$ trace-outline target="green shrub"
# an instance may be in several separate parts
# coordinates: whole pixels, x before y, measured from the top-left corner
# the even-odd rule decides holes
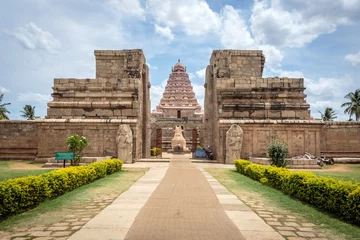
[[[344,219],[359,225],[360,223],[360,184],[349,181],[344,181],[326,177],[318,177],[314,174],[310,172],[293,172],[287,169],[283,168],[253,164],[245,160],[236,160],[235,165],[238,172],[248,176],[253,179],[267,185],[278,189],[289,195],[293,196],[316,207],[334,214]]]
[[[77,135],[78,134],[74,134],[67,138],[66,143],[68,147],[68,151],[70,152],[74,152],[74,158],[75,159],[71,160],[71,165],[78,166],[81,160],[82,154],[82,152],[87,145],[88,144],[88,140],[86,137]]]
[[[45,200],[54,198],[83,185],[90,183],[97,179],[121,170],[122,162],[117,159],[113,159],[100,162],[93,163],[88,166],[81,166],[65,168],[51,171],[51,172],[36,176],[31,176],[19,178],[11,179],[0,182],[0,219],[4,219],[8,216],[23,212],[27,210],[35,207]]]
[[[273,140],[268,146],[267,151],[268,149],[268,153],[270,160],[271,165],[274,165],[278,167],[284,167],[287,165],[287,161],[285,159],[287,155],[288,151],[288,147],[286,143],[281,142],[277,140]]]

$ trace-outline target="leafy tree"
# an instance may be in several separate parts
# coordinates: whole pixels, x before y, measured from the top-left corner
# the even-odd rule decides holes
[[[20,112],[22,113],[21,117],[26,118],[28,120],[34,120],[38,118],[39,118],[39,116],[35,116],[35,106],[33,107],[30,105],[26,105],[22,108],[24,109]]]
[[[70,152],[74,152],[74,160],[71,161],[71,165],[74,166],[79,166],[80,160],[81,162],[82,152],[87,145],[88,144],[88,140],[87,138],[83,136],[79,137],[80,136],[76,134],[72,134],[66,141],[67,145],[68,145],[68,149]]]
[[[12,104],[10,103],[2,103],[3,98],[4,94],[0,94],[0,120],[9,120],[8,116],[6,115],[11,113],[7,110],[6,106]]]
[[[323,112],[325,113],[323,113],[319,111],[319,112],[321,115],[321,119],[324,121],[332,121],[337,118],[336,113],[332,108],[328,107],[326,107],[325,111]]]
[[[348,102],[346,102],[341,105],[341,107],[346,107],[346,110],[345,108],[344,113],[346,113],[350,115],[349,119],[350,118],[351,120],[352,115],[355,115],[355,121],[359,121],[360,119],[360,89],[358,89],[354,92],[351,92],[346,95],[345,98],[351,100]]]

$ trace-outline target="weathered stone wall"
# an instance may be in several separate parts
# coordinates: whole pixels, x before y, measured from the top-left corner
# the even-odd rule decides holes
[[[135,147],[135,153],[136,159],[149,156],[150,142],[150,93],[149,70],[142,50],[137,49],[133,50],[95,50],[96,64],[96,79],[55,79],[52,96],[54,100],[48,103],[48,112],[47,119],[134,119],[137,121],[135,138],[136,142]]]
[[[35,121],[7,121],[3,120],[5,121],[0,121],[0,160],[25,159],[34,160],[36,156],[37,152],[38,144],[38,127]]]
[[[330,157],[360,157],[360,122],[326,122],[322,128],[320,133],[321,141],[321,154]]]
[[[212,106],[218,113],[218,118],[233,119],[310,119],[309,109],[310,105],[305,101],[304,86],[304,82],[302,78],[262,78],[262,72],[264,65],[265,59],[261,51],[221,50],[215,50],[211,57],[206,76],[206,85],[211,85],[210,88],[214,89],[211,94],[213,99],[212,103],[205,101],[205,105],[213,104]]]
[[[308,152],[319,157],[320,153],[320,142],[321,144],[320,132],[324,124],[320,121],[288,120],[220,120],[219,137],[219,145],[214,147],[218,150],[216,158],[223,163],[226,155],[226,133],[232,124],[238,124],[243,130],[243,141],[241,153],[241,158],[260,157],[266,157],[268,143],[269,144],[273,138],[286,142],[288,145],[289,150],[288,157],[305,154],[303,152]]]

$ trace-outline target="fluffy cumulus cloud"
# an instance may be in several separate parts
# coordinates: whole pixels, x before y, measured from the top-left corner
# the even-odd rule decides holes
[[[6,93],[10,91],[10,90],[4,87],[3,88],[0,84],[0,93]]]
[[[199,104],[201,105],[202,109],[204,109],[204,98],[205,96],[204,85],[200,85],[196,83],[192,83],[194,94],[195,92],[195,96],[197,99]]]
[[[196,76],[200,79],[204,80],[205,81],[206,68],[203,68],[203,69],[196,71]]]
[[[51,96],[50,95],[46,95],[38,93],[34,93],[34,92],[29,91],[25,93],[19,93],[18,96],[17,100],[23,102],[27,103],[26,104],[36,103],[45,104],[46,106],[47,102],[48,102],[52,100]]]
[[[165,89],[167,82],[167,80],[163,80],[159,85],[152,85],[150,89],[151,106],[151,110],[155,110],[157,105],[159,104],[162,97],[162,95]]]
[[[116,16],[120,17],[125,16],[123,15],[137,17],[143,19],[145,18],[145,10],[142,8],[140,0],[108,0],[107,3],[108,8],[113,11],[118,15]]]
[[[360,65],[360,51],[359,53],[351,54],[349,54],[345,56],[345,60],[353,65],[353,66]]]
[[[222,45],[230,49],[249,49],[254,48],[255,42],[248,30],[248,28],[245,22],[240,15],[240,10],[236,10],[231,6],[227,5],[221,10],[222,22],[222,28],[220,37]]]
[[[61,46],[60,41],[59,41],[49,32],[42,29],[35,24],[31,22],[22,27],[20,27],[12,31],[5,31],[9,34],[13,36],[20,42],[23,47],[30,50],[41,49],[42,49],[48,52],[52,53],[59,49]]]
[[[339,25],[349,24],[358,21],[360,17],[360,0],[339,0],[335,1],[321,0],[317,1],[315,5],[312,0],[305,0],[301,1],[297,0],[255,0],[250,20],[251,28],[254,38],[258,42],[262,44],[268,44],[276,46],[295,47],[302,47],[315,39],[320,35],[334,32]]]
[[[191,36],[201,36],[213,31],[215,29],[219,29],[220,25],[220,17],[216,12],[212,11],[206,1],[202,0],[185,0],[181,1],[165,0],[148,0],[146,4],[146,9],[149,14],[155,19],[156,23],[169,28],[183,31],[187,34]]]
[[[174,35],[169,27],[162,27],[156,24],[155,25],[155,32],[160,35],[166,38],[170,41],[172,41],[174,39]]]

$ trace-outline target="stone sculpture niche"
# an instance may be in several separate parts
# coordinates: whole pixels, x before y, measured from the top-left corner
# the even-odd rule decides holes
[[[123,124],[121,125],[120,125],[118,130],[116,139],[117,145],[117,157],[125,163],[132,163],[133,138],[131,129],[129,125]]]
[[[175,128],[175,133],[173,138],[171,142],[171,147],[172,151],[176,152],[180,152],[189,151],[189,150],[186,146],[186,141],[184,137],[183,136],[182,132],[181,127],[177,126]]]
[[[241,156],[241,151],[243,139],[243,131],[240,126],[236,125],[233,124],[227,132],[226,135],[226,157],[225,164],[234,164],[234,160],[239,159]]]

